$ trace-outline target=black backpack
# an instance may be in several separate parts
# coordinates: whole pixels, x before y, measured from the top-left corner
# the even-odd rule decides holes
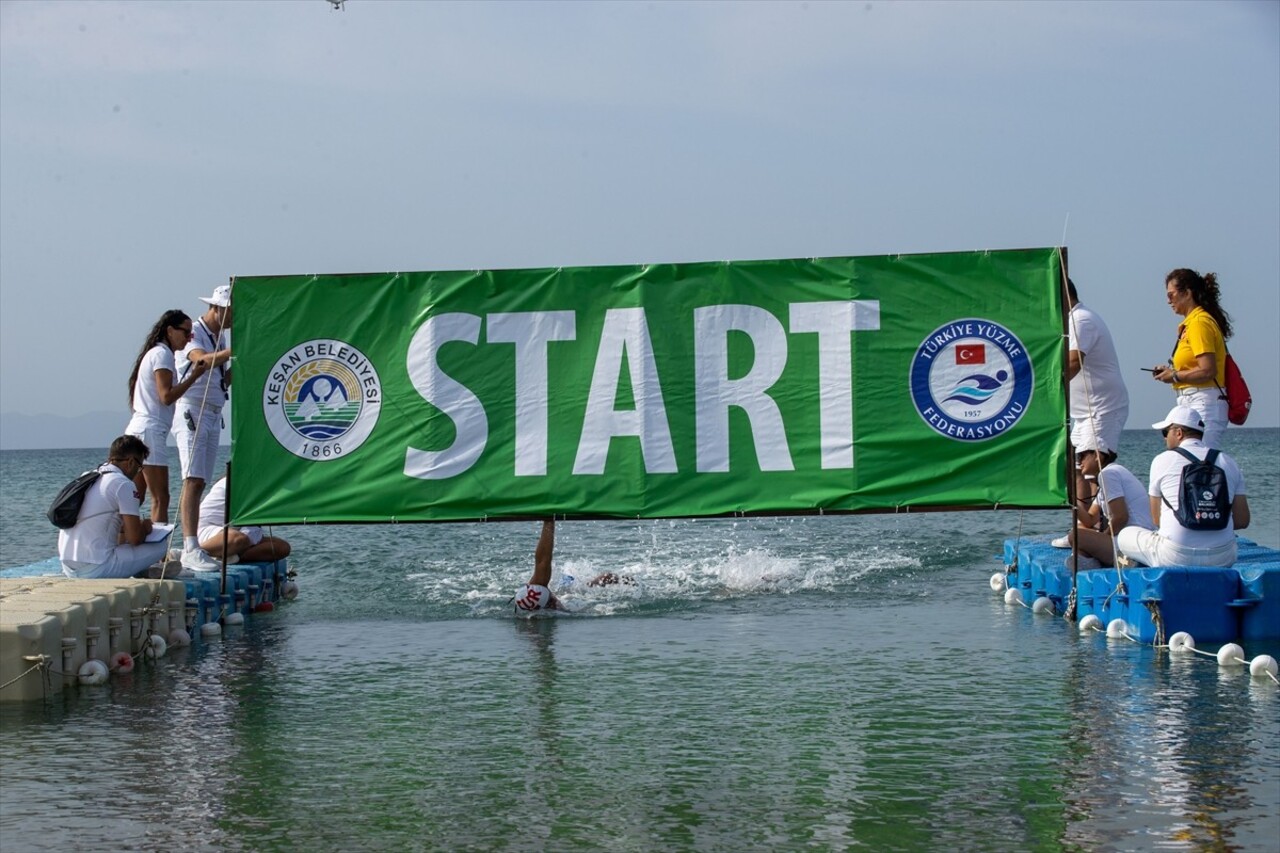
[[[80,475],[60,490],[47,511],[47,517],[53,525],[61,529],[70,529],[76,525],[84,498],[85,493],[102,476],[101,471],[96,469]]]
[[[1188,530],[1213,531],[1225,529],[1231,519],[1231,504],[1225,471],[1214,463],[1220,452],[1216,449],[1210,449],[1203,461],[1181,447],[1176,447],[1175,451],[1188,459],[1189,463],[1182,470],[1179,491],[1179,505],[1175,510],[1162,495],[1162,500],[1173,510],[1179,523]]]

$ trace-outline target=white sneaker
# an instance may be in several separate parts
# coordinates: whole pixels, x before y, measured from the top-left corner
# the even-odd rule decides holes
[[[1067,549],[1071,548],[1071,544],[1069,536],[1063,536],[1051,540],[1050,545],[1055,548],[1063,549]]]
[[[196,571],[202,571],[207,572],[220,571],[221,563],[213,559],[207,552],[200,548],[189,550],[183,550],[181,557],[182,567]]]

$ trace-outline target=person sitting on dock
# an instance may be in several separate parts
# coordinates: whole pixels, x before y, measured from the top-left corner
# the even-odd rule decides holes
[[[1110,566],[1115,564],[1114,536],[1127,526],[1135,526],[1154,531],[1155,525],[1151,516],[1146,490],[1136,476],[1123,466],[1116,462],[1117,454],[1105,448],[1095,450],[1086,450],[1077,454],[1078,467],[1084,478],[1096,480],[1099,486],[1097,497],[1092,500],[1082,497],[1074,512],[1077,526],[1070,534],[1072,544],[1078,543],[1078,553],[1097,559],[1102,565]]]
[[[222,559],[225,538],[228,565],[239,562],[272,562],[287,557],[291,552],[291,547],[287,541],[278,537],[266,536],[260,527],[226,527],[226,477],[217,480],[199,505],[199,517],[198,526],[200,547],[214,559]]]
[[[71,578],[127,578],[138,574],[165,557],[168,549],[167,536],[152,543],[145,541],[152,530],[152,520],[141,518],[140,502],[134,482],[149,454],[148,446],[136,436],[123,435],[112,441],[106,463],[99,467],[102,476],[85,491],[77,522],[74,526],[59,532],[58,551],[64,574]]]
[[[1203,442],[1204,420],[1198,411],[1182,405],[1173,408],[1165,419],[1152,427],[1162,431],[1167,450],[1155,457],[1151,466],[1148,492],[1152,518],[1158,530],[1150,530],[1134,525],[1123,528],[1117,536],[1117,548],[1126,558],[1150,566],[1189,566],[1220,567],[1232,565],[1236,561],[1237,549],[1235,531],[1246,528],[1251,520],[1244,479],[1235,460],[1223,452],[1210,461],[1225,474],[1226,510],[1221,529],[1206,529],[1206,524],[1186,523],[1179,519],[1184,469],[1194,460],[1204,461],[1212,450]]]

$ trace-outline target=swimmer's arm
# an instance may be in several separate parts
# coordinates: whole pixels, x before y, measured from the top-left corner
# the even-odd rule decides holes
[[[554,520],[548,519],[543,521],[541,533],[535,551],[535,564],[534,571],[529,583],[533,585],[549,586],[552,572],[552,559],[554,548]]]

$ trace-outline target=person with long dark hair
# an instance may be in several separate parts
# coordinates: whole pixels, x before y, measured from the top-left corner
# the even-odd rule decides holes
[[[135,480],[140,496],[151,490],[151,521],[158,523],[167,523],[170,496],[167,439],[172,425],[176,402],[206,370],[203,366],[194,369],[189,376],[176,383],[175,353],[186,345],[192,334],[192,320],[185,312],[175,309],[164,312],[148,333],[129,378],[129,396],[133,413],[124,434],[139,437],[150,450]]]
[[[1178,268],[1166,275],[1166,296],[1171,309],[1184,318],[1178,329],[1178,338],[1168,363],[1154,368],[1153,375],[1156,380],[1172,385],[1177,394],[1176,404],[1199,412],[1204,420],[1203,443],[1210,448],[1221,448],[1227,424],[1228,403],[1225,392],[1226,341],[1232,336],[1231,322],[1220,301],[1220,289],[1215,273],[1201,275],[1192,269]]]

